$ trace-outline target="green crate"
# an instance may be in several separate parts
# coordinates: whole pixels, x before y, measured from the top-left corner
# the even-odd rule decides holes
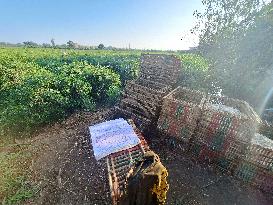
[[[257,168],[253,165],[249,163],[245,162],[242,162],[236,171],[235,175],[243,180],[243,181],[248,182],[253,182],[253,181],[255,178],[257,174]]]

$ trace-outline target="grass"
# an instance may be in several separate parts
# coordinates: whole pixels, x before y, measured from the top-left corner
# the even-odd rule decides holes
[[[2,205],[11,204],[20,204],[21,202],[34,196],[38,189],[29,182],[29,168],[31,161],[31,154],[28,150],[28,146],[20,146],[12,144],[9,142],[2,140],[0,143],[0,201]]]

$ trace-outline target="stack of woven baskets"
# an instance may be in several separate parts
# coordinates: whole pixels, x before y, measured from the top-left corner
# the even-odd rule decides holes
[[[229,173],[262,189],[273,193],[273,140],[263,135],[256,133],[259,125],[261,133],[266,135],[272,131],[271,126],[260,126],[261,120],[249,104],[243,101],[226,97],[207,95],[201,92],[179,87],[164,97],[162,109],[158,122],[158,129],[169,137],[174,137],[178,139],[189,148],[195,157],[202,162],[206,161],[211,163],[222,170]]]
[[[233,173],[237,166],[244,156],[247,146],[250,142],[250,141],[254,136],[257,126],[259,122],[259,118],[250,105],[243,101],[226,97],[209,96],[204,104],[194,138],[194,146],[199,147],[199,157],[202,160],[207,159],[217,164],[221,168]]]
[[[169,92],[176,81],[178,75],[181,68],[181,61],[172,55],[158,54],[142,54],[141,58],[140,71],[140,77],[136,80],[127,82],[126,86],[122,94],[122,98],[118,108],[126,117],[134,119],[138,125],[145,127],[146,126],[156,122],[159,115],[163,97]]]

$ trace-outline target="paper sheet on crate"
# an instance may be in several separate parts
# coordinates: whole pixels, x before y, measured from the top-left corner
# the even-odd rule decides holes
[[[132,126],[125,120],[121,118],[104,122],[89,127],[93,149],[96,160],[99,160],[107,155],[133,147],[140,143],[140,140],[134,131]]]

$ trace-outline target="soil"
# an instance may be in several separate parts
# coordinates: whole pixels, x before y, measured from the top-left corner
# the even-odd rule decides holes
[[[36,136],[31,140],[32,150],[36,155],[33,159],[31,168],[33,181],[40,186],[40,191],[37,197],[26,202],[25,204],[30,204],[83,205],[87,204],[96,205],[111,204],[106,166],[103,160],[97,162],[93,155],[88,126],[109,119],[113,117],[113,110],[105,109],[94,113],[76,113],[63,122],[45,128]],[[167,167],[169,174],[168,181],[170,185],[167,200],[167,204],[173,205],[188,204],[192,205],[196,204],[221,205],[237,204],[248,205],[269,205],[273,204],[273,197],[254,188],[245,185],[241,183],[229,176],[217,173],[208,165],[198,163],[184,154],[183,148],[174,142],[169,143],[169,141],[158,137],[156,132],[150,132],[147,137],[150,148],[159,155],[163,164]]]

